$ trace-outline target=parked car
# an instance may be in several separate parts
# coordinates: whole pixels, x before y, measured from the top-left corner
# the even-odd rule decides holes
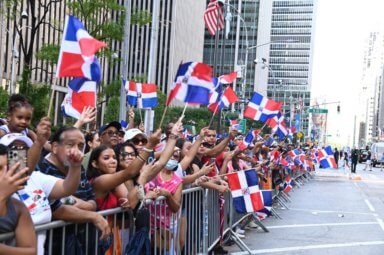
[[[378,143],[374,143],[371,147],[372,159],[372,165],[374,168],[377,164],[378,165],[384,164],[384,142],[376,142]]]

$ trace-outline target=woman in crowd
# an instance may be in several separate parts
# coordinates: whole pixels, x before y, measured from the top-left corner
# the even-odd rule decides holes
[[[98,132],[94,131],[90,132],[85,135],[86,148],[85,146],[84,156],[82,164],[84,169],[87,169],[89,162],[89,160],[91,153],[93,150],[94,149],[100,145],[100,141]]]
[[[16,254],[31,255],[36,254],[37,250],[36,243],[36,236],[33,223],[30,215],[25,205],[17,199],[11,198],[12,194],[24,188],[24,183],[29,179],[25,175],[28,169],[26,168],[16,172],[20,165],[20,163],[16,163],[16,164],[7,169],[7,154],[8,150],[6,146],[0,144],[0,234],[14,232],[14,239],[7,241],[4,243],[0,244],[0,254]]]

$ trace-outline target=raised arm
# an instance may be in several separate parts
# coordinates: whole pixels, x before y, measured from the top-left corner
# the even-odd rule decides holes
[[[127,168],[112,174],[104,174],[94,179],[93,186],[96,190],[107,191],[113,189],[130,179],[136,178],[140,173],[141,168],[143,167],[155,145],[159,142],[161,134],[161,130],[159,128],[156,132],[149,137],[148,142],[146,146],[146,149],[142,150],[138,156],[132,162]]]
[[[231,130],[228,137],[223,140],[217,145],[211,149],[207,150],[205,154],[205,156],[214,157],[221,153],[225,149],[229,142],[231,140],[235,137],[237,130]]]
[[[35,139],[33,144],[29,149],[27,155],[27,165],[29,169],[29,174],[33,172],[40,159],[41,151],[43,147],[47,142],[51,134],[51,123],[48,117],[43,117],[40,121],[36,128],[36,135],[34,132]]]
[[[64,180],[58,180],[54,186],[49,196],[50,199],[58,199],[64,197],[69,196],[75,193],[80,183],[81,173],[81,165],[84,154],[76,147],[69,150],[67,156],[69,167],[67,175]]]
[[[152,167],[145,169],[140,175],[138,181],[139,184],[144,185],[151,180],[163,169],[170,158],[172,156],[175,145],[178,138],[182,130],[182,126],[181,117],[175,124],[172,128],[171,133],[167,141],[165,148],[160,157],[158,161],[154,163]]]
[[[184,157],[180,163],[181,166],[183,171],[186,170],[193,160],[200,146],[204,139],[204,136],[208,130],[208,127],[204,127],[200,132],[198,137],[195,141],[188,153],[188,154],[184,156]]]
[[[79,119],[78,119],[74,125],[75,128],[81,129],[83,125],[87,124],[95,120],[96,118],[96,108],[88,106],[85,106],[81,114]]]

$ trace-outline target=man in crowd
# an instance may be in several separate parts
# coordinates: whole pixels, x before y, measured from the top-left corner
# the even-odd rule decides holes
[[[120,144],[120,139],[124,136],[124,132],[120,123],[116,121],[113,121],[100,127],[99,131],[99,135],[100,143],[112,148],[118,144],[119,142]]]

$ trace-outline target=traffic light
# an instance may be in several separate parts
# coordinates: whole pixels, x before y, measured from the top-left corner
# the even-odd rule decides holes
[[[337,105],[337,112],[340,113],[340,105]]]

